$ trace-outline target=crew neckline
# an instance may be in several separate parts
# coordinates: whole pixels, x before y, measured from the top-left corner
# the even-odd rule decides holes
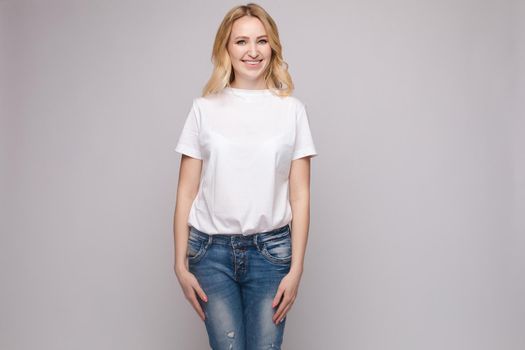
[[[271,95],[272,93],[273,92],[269,89],[251,89],[235,88],[228,86],[224,88],[224,90],[230,93],[232,93],[236,95],[247,96],[258,96]]]

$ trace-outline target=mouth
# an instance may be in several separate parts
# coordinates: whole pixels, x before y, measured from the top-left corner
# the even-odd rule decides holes
[[[247,66],[252,67],[258,67],[263,60],[264,59],[260,59],[258,60],[242,60]]]

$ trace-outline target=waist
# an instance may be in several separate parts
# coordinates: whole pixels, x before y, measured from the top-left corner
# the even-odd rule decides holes
[[[209,234],[205,232],[201,231],[194,227],[190,225],[190,234],[195,235],[201,239],[204,240],[219,244],[223,244],[230,245],[234,242],[252,244],[250,243],[264,242],[269,239],[274,238],[278,235],[283,235],[290,234],[290,228],[289,224],[284,225],[284,226],[268,231],[256,233],[248,235],[244,235],[240,233],[236,234]]]

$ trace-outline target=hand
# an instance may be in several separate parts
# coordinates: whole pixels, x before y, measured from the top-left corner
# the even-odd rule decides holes
[[[182,270],[177,272],[176,274],[182,289],[186,298],[197,312],[200,318],[204,321],[205,319],[205,315],[203,310],[197,299],[197,293],[201,299],[206,302],[209,300],[200,285],[195,275],[187,270]]]
[[[277,324],[285,318],[287,313],[293,304],[296,298],[300,280],[302,274],[290,271],[281,281],[277,291],[276,295],[273,300],[272,307],[273,308],[279,304],[279,308],[277,310],[274,315],[272,319],[275,324]],[[279,301],[283,295],[283,300],[279,303]]]

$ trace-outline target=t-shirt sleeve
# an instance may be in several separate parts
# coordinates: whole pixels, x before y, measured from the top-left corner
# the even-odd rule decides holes
[[[308,156],[314,157],[318,155],[314,143],[309,125],[309,122],[306,107],[302,102],[299,102],[297,107],[296,124],[296,136],[292,160],[298,159],[303,157]]]
[[[197,106],[195,100],[193,100],[192,106],[187,116],[176,146],[175,151],[182,154],[185,154],[194,158],[203,159],[200,147],[199,138],[200,127],[199,118],[199,114]]]

